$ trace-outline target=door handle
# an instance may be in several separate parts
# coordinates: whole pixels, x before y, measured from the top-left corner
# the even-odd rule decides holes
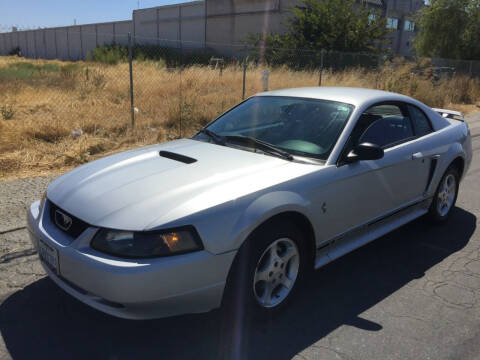
[[[412,160],[422,159],[425,156],[420,152],[416,152],[418,153],[414,153],[411,157]]]

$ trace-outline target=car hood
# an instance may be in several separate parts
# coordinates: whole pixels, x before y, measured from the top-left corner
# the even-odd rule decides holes
[[[147,230],[189,215],[210,207],[227,202],[246,194],[272,185],[284,180],[273,175],[272,170],[291,163],[275,157],[213,144],[189,139],[182,139],[170,142],[129,151],[106,157],[82,166],[60,177],[49,186],[47,192],[48,199],[69,213],[94,226],[131,230]],[[161,156],[159,151],[166,151],[195,159],[193,164]]]

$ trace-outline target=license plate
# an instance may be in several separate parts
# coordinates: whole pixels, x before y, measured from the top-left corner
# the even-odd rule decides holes
[[[57,274],[58,274],[58,251],[55,249],[49,246],[40,240],[38,242],[38,251],[41,262],[42,261],[53,271]]]

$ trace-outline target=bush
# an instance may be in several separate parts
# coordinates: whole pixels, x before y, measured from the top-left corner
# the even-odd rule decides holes
[[[13,119],[14,115],[15,114],[13,108],[10,106],[4,105],[0,108],[0,112],[2,116],[3,120],[5,120],[5,121]]]
[[[183,49],[173,48],[151,45],[134,45],[132,49],[132,59],[140,61],[147,61],[149,60],[162,62],[165,66],[170,67],[187,66],[197,64],[204,65],[208,65],[212,57],[223,57],[211,50],[205,49]],[[88,61],[98,62],[113,65],[124,62],[128,62],[129,55],[127,46],[117,44],[113,44],[100,46],[96,48],[88,54]],[[234,59],[226,59],[226,61],[231,61]]]
[[[9,51],[8,55],[11,56],[21,56],[21,51],[20,46],[19,48],[18,46],[14,48]]]
[[[69,64],[62,66],[60,69],[60,73],[63,78],[69,79],[74,78],[79,74],[82,69],[80,65],[76,64]]]
[[[70,132],[65,128],[56,124],[43,124],[35,128],[31,128],[24,131],[25,135],[30,138],[43,141],[49,143],[54,143],[70,135]]]
[[[287,66],[287,68],[298,71],[305,70],[313,70],[321,68],[322,60],[322,51],[295,49],[273,48],[263,48],[251,47],[249,51],[249,59],[256,63],[264,63],[270,67],[278,67]],[[369,53],[346,53],[334,51],[325,51],[323,53],[323,65],[324,69],[330,69],[336,71],[359,67],[370,69],[376,68],[378,64],[378,55]]]
[[[89,53],[87,58],[89,62],[90,61],[99,62],[111,65],[115,65],[119,63],[128,61],[128,47],[124,46],[113,43],[113,44],[109,45],[99,46]]]

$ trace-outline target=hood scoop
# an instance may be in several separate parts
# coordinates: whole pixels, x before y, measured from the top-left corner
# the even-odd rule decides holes
[[[193,158],[179,154],[168,151],[160,151],[159,154],[162,157],[187,164],[190,164],[195,162],[198,160]]]

